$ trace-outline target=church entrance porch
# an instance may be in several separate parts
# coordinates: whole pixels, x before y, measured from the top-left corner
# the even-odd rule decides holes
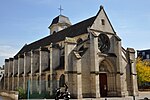
[[[117,80],[116,75],[116,70],[115,72],[114,67],[110,60],[109,60],[106,59],[102,61],[99,65],[99,85],[100,93],[100,97],[112,97],[117,96],[118,92],[117,94],[117,88],[116,84]]]

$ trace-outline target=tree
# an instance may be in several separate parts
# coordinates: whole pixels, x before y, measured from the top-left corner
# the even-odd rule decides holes
[[[146,61],[142,60],[140,59],[142,58],[137,58],[136,62],[137,76],[139,85],[141,85],[145,83],[149,83],[150,81],[150,62],[145,60]]]

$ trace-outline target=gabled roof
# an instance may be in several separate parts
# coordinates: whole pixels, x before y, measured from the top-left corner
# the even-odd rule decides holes
[[[116,33],[107,15],[103,7],[104,6],[100,6],[100,9],[96,15],[96,18],[92,26],[91,25],[91,29],[96,30],[102,31],[105,32],[112,33],[116,34]],[[105,23],[103,26],[101,23],[102,18],[105,22]]]
[[[65,40],[66,37],[74,37],[88,32],[87,29],[89,27],[92,25],[96,17],[95,15],[94,17],[92,17],[83,21],[73,25],[69,27],[54,34],[52,34],[46,37],[32,43],[28,45],[26,45],[14,56],[18,56],[20,54],[24,54],[22,53],[26,52],[37,49],[41,47],[42,47],[52,44],[50,43],[54,43]]]
[[[106,17],[107,17],[108,20],[111,27],[114,32],[115,33],[116,33],[110,21],[110,20],[107,15],[105,10],[104,9],[102,5],[100,7],[101,11],[103,9]]]

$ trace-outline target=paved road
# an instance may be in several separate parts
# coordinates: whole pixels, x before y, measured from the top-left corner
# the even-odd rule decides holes
[[[8,98],[0,96],[0,100],[10,100],[12,99]]]
[[[0,99],[1,100],[3,100],[1,96]]]

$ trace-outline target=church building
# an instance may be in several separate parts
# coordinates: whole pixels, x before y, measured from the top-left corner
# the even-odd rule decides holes
[[[38,91],[40,93],[47,91],[52,95],[57,88],[64,88],[64,84],[68,84],[68,90],[71,94],[72,98],[90,98],[113,97],[138,96],[137,80],[137,76],[135,64],[135,50],[132,48],[128,48],[126,49],[122,47],[122,42],[120,38],[115,31],[102,5],[96,15],[73,25],[71,23],[68,17],[60,14],[60,15],[53,19],[49,27],[50,31],[50,35],[32,43],[24,45],[22,49],[18,53],[12,57],[5,59],[5,67],[4,88],[7,90],[15,90],[19,87],[23,87],[23,89],[27,90],[27,84],[30,80],[30,92]]]

